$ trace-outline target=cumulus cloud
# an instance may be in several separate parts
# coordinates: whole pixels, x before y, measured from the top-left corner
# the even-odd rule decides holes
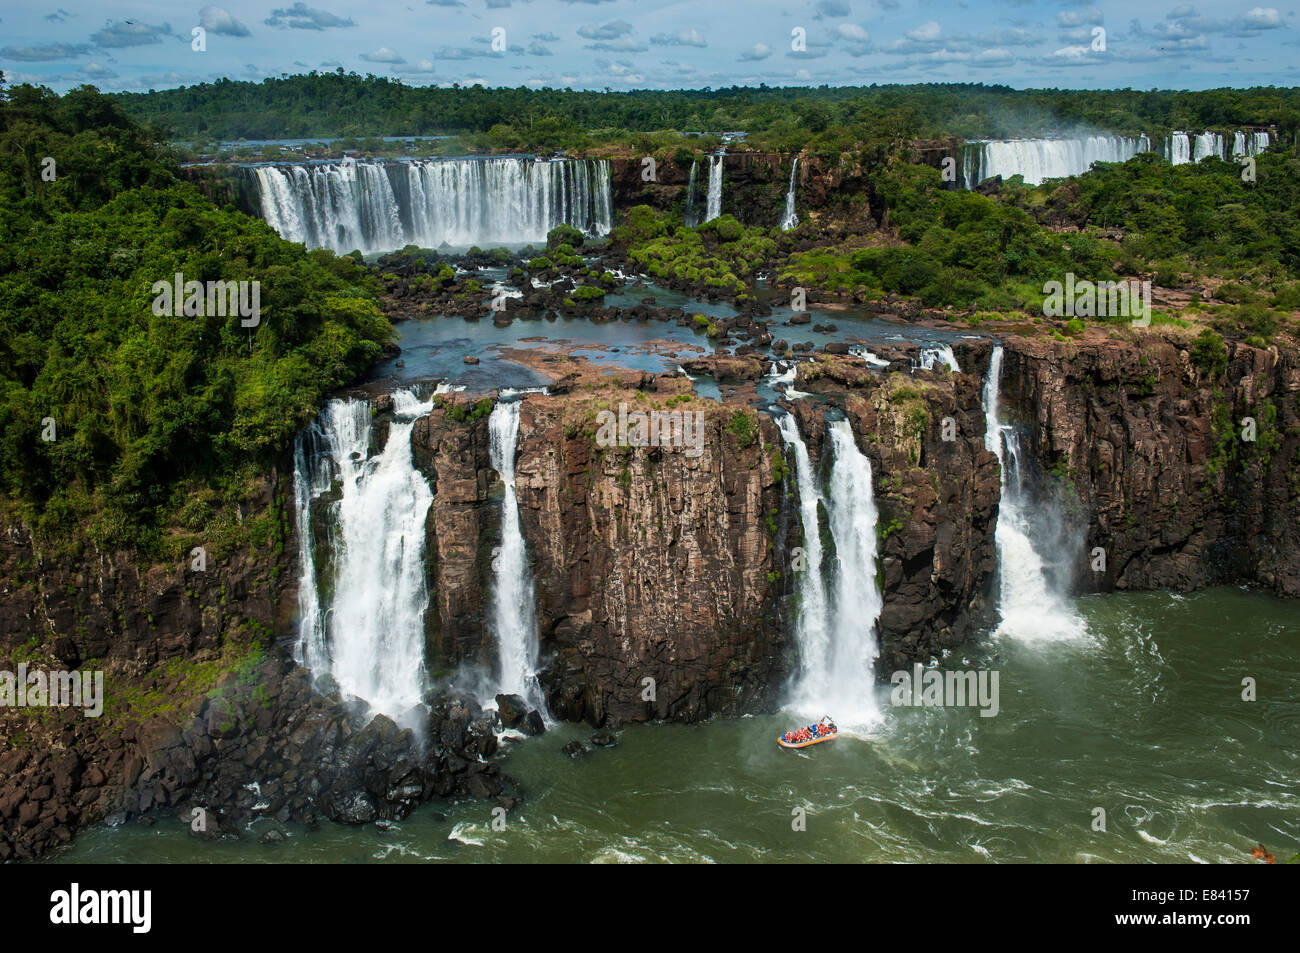
[[[970,62],[970,66],[978,68],[989,68],[1010,66],[1016,61],[1010,51],[1004,48],[989,48],[978,54]]]
[[[601,25],[585,25],[578,28],[577,33],[583,38],[595,40],[610,40],[625,36],[635,31],[634,27],[628,22],[621,20],[617,20]]]
[[[755,44],[751,47],[741,53],[739,59],[742,61],[756,61],[766,59],[771,56],[772,50],[768,45],[760,42]]]
[[[651,37],[650,42],[655,45],[705,47],[707,46],[707,42],[699,32],[693,29],[684,29],[671,34],[658,34]]]
[[[172,29],[166,22],[155,27],[141,22],[110,21],[106,26],[92,35],[91,41],[100,47],[109,48],[122,48],[160,43],[163,37],[172,35]]]
[[[277,27],[310,30],[321,30],[338,27],[352,27],[356,24],[350,19],[341,18],[322,9],[311,7],[300,0],[291,7],[272,10],[271,16],[264,21],[267,25]]]
[[[382,47],[372,51],[360,54],[360,58],[368,62],[380,63],[397,64],[405,63],[404,58],[394,51],[386,47]]]
[[[236,19],[226,10],[216,6],[210,5],[202,8],[200,12],[200,26],[210,33],[244,37],[251,36],[250,32],[246,26]]]
[[[846,17],[850,15],[851,11],[848,3],[843,0],[820,0],[815,7],[816,12],[815,19]]]
[[[1076,27],[1086,25],[1099,25],[1103,23],[1103,15],[1097,7],[1089,7],[1079,11],[1062,11],[1057,14],[1058,25],[1062,27]]]
[[[1237,24],[1240,29],[1247,31],[1253,31],[1279,28],[1283,25],[1278,10],[1271,8],[1265,8],[1255,7],[1242,16]]]
[[[68,59],[89,53],[91,48],[85,44],[47,43],[28,46],[8,46],[0,49],[0,58],[24,62],[41,62]]]

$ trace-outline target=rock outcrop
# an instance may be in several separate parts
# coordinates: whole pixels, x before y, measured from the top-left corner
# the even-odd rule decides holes
[[[1082,590],[1167,588],[1181,591],[1221,583],[1253,583],[1290,597],[1300,596],[1300,357],[1293,349],[1227,343],[1226,368],[1201,367],[1193,357],[1194,338],[1190,332],[1152,331],[1125,340],[1094,329],[1077,342],[1008,338],[1002,374],[1003,401],[1012,417],[1027,428],[1041,484],[1059,483],[1065,516],[1081,540],[1074,582]],[[1093,570],[1097,549],[1104,553],[1104,569]]]

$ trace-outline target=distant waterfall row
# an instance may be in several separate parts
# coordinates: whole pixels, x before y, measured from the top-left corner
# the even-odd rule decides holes
[[[595,236],[607,234],[612,224],[610,165],[605,159],[541,160],[525,156],[449,160],[345,161],[302,165],[266,165],[253,168],[263,217],[283,238],[344,253],[357,249],[366,254],[394,250],[411,243],[425,247],[540,243],[555,226],[568,224]]]
[[[1212,156],[1224,160],[1246,156],[1253,156],[1267,149],[1270,144],[1270,137],[1267,131],[1246,132],[1238,131],[1234,133],[1230,153],[1227,138],[1219,133],[1209,132],[1194,134],[1183,132],[1173,132],[1166,140],[1163,155],[1176,165],[1197,162]]]
[[[1026,184],[1036,185],[1048,179],[1077,175],[1087,171],[1094,162],[1124,162],[1142,152],[1153,151],[1152,141],[1146,136],[1095,135],[1086,137],[1043,139],[983,140],[966,143],[962,170],[964,183],[968,189],[989,178],[1022,175]],[[1237,131],[1232,138],[1230,151],[1228,137],[1212,132],[1197,134],[1174,132],[1163,141],[1157,151],[1175,165],[1215,156],[1225,159],[1258,154],[1270,145],[1269,133],[1265,131],[1249,132]]]

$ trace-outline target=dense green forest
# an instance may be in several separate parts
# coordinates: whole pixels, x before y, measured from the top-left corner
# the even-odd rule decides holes
[[[745,131],[752,146],[782,150],[830,148],[855,139],[956,136],[966,138],[1028,136],[1085,127],[1123,133],[1162,134],[1170,129],[1231,129],[1275,123],[1290,133],[1300,127],[1300,89],[1265,87],[1200,91],[1076,90],[1025,90],[974,84],[800,88],[739,87],[697,90],[609,92],[516,88],[409,86],[388,78],[337,71],[267,79],[259,83],[227,80],[170,90],[116,94],[128,114],[155,124],[172,140],[459,135],[459,147],[539,150],[591,149],[651,132],[671,130],[689,134]]]
[[[117,102],[84,87],[59,98],[47,90],[18,85],[0,101],[0,494],[50,541],[79,538],[81,528],[102,545],[135,545],[148,554],[185,544],[162,526],[201,533],[208,544],[232,535],[250,478],[279,456],[330,390],[352,380],[375,359],[393,331],[373,300],[379,283],[353,261],[282,241],[265,223],[214,205],[177,177],[176,162],[158,136],[129,119]],[[247,327],[239,316],[156,314],[152,286],[179,273],[195,281],[259,281],[261,322]]]

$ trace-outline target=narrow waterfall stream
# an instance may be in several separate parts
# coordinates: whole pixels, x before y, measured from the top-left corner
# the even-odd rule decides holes
[[[800,668],[791,696],[791,708],[811,718],[830,713],[842,727],[866,727],[880,718],[875,696],[874,661],[878,654],[876,627],[883,601],[876,573],[877,519],[870,462],[858,448],[848,420],[828,421],[827,441],[832,457],[828,493],[824,496],[793,414],[783,414],[776,419],[783,440],[793,451],[804,539],[805,568],[799,574],[799,612],[795,630],[800,652]],[[833,597],[829,599],[823,571],[824,558],[819,508],[825,507],[835,551],[830,571]]]
[[[710,163],[705,221],[711,221],[722,215],[722,183],[724,154],[720,153],[710,157]]]
[[[499,660],[496,692],[521,695],[533,707],[544,713],[545,709],[537,676],[538,637],[533,585],[520,520],[515,478],[515,462],[521,405],[512,392],[503,391],[489,418],[491,463],[504,485],[501,522],[502,544],[493,558],[494,582],[491,605],[491,624],[495,635]]]
[[[836,545],[836,560],[834,582],[835,609],[832,666],[829,672],[828,706],[842,725],[867,725],[879,718],[874,689],[875,682],[874,663],[880,651],[876,628],[884,602],[877,573],[878,519],[870,460],[859,448],[848,420],[828,421],[827,433],[833,453],[829,498],[830,529]]]
[[[300,434],[295,451],[295,492],[302,572],[299,596],[299,660],[317,674],[330,674],[344,693],[366,700],[374,711],[397,717],[420,702],[427,683],[424,656],[424,613],[428,603],[424,561],[425,518],[434,497],[424,477],[413,465],[410,441],[414,420],[431,409],[407,390],[394,393],[395,419],[390,424],[385,448],[372,454],[371,403],[364,400],[331,400],[314,425]],[[325,518],[327,565],[318,565],[317,534],[313,532],[312,504],[326,494],[334,495]]]
[[[956,374],[961,371],[951,345],[944,344],[938,346],[921,348],[919,354],[919,364],[922,369],[932,370],[937,362],[945,365]]]
[[[827,593],[822,573],[823,553],[820,527],[819,510],[822,500],[809,454],[793,414],[785,413],[775,418],[784,443],[792,449],[795,461],[794,472],[799,496],[800,514],[803,532],[803,570],[795,569],[798,579],[799,608],[795,632],[800,652],[800,669],[794,692],[794,706],[800,710],[815,708],[826,691],[825,676],[831,665],[831,631]]]
[[[1014,428],[1001,422],[999,404],[999,384],[1003,359],[1003,347],[997,344],[993,350],[984,389],[984,408],[986,416],[985,445],[998,457],[1001,473],[1001,490],[996,533],[999,580],[999,610],[1002,621],[997,632],[1026,640],[1072,639],[1084,633],[1084,628],[1067,595],[1050,583],[1043,557],[1033,540],[1034,527],[1033,508],[1024,491],[1019,437]]]
[[[694,227],[699,224],[695,198],[697,170],[698,162],[693,160],[691,164],[688,180],[686,200],[684,210],[684,223],[686,227]]]
[[[795,187],[798,158],[797,155],[793,162],[784,211],[780,226],[781,230],[789,230],[798,226],[799,220],[795,208]]]

